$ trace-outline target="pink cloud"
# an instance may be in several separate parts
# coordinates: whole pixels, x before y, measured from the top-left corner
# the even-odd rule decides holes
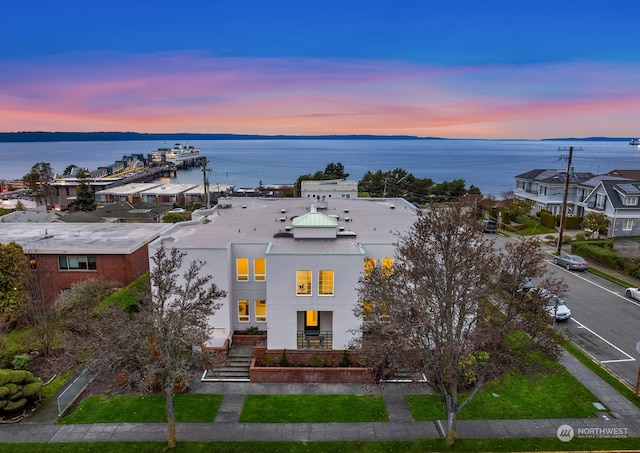
[[[634,76],[640,68],[629,65],[603,65],[584,62],[572,62],[568,64],[479,67],[439,67],[391,61],[353,61],[298,59],[228,59],[199,54],[157,54],[136,56],[100,55],[90,58],[79,56],[69,63],[54,58],[39,62],[21,61],[0,65],[0,123],[5,131],[30,130],[92,131],[97,130],[134,130],[144,132],[190,132],[276,134],[400,134],[488,138],[540,138],[554,136],[587,136],[594,135],[627,136],[635,134],[640,123],[640,90]]]

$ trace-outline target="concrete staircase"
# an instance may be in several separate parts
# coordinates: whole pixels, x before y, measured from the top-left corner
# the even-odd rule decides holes
[[[241,382],[250,382],[250,365],[252,357],[252,346],[240,346],[232,345],[225,361],[221,366],[207,370],[201,381],[215,382],[216,381]]]

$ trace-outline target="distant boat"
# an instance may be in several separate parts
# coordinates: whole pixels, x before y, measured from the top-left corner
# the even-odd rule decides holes
[[[629,143],[630,145],[635,146],[640,146],[640,139],[631,139]]]
[[[192,146],[183,146],[177,142],[173,148],[158,148],[158,150],[152,153],[152,158],[155,163],[166,163],[175,165],[177,167],[184,167],[193,166],[197,164],[201,156],[200,149]]]

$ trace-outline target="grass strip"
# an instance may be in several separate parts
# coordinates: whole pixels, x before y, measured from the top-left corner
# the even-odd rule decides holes
[[[473,398],[458,414],[458,420],[540,419],[551,418],[594,418],[596,410],[592,403],[598,399],[565,369],[561,368],[554,374],[534,379],[528,379],[518,374],[509,375],[490,383]],[[446,420],[444,408],[439,396],[431,394],[429,395],[406,395],[407,403],[414,419],[418,421]]]
[[[110,397],[98,396],[92,396],[87,398],[70,414],[57,423],[64,424],[117,423],[153,423],[166,422],[165,401],[164,395],[155,394],[151,395],[118,395]],[[202,394],[179,394],[174,397],[176,422],[213,422],[222,400],[222,395]]]
[[[246,395],[240,418],[240,423],[285,423],[308,422],[322,423],[331,422],[381,422],[388,421],[388,414],[383,398],[376,395],[344,395]]]
[[[311,442],[259,442],[255,441],[239,442],[179,442],[171,451],[177,453],[244,453],[249,451],[253,453],[324,453],[330,451],[345,453],[371,453],[376,452],[395,453],[450,452],[487,452],[576,451],[636,451],[640,438],[609,438],[575,438],[565,444],[556,438],[540,438],[530,439],[526,438],[492,439],[458,439],[453,446],[446,445],[443,439],[429,439],[413,441],[333,441]],[[133,451],[140,453],[157,453],[166,452],[166,442],[84,442],[82,443],[35,443],[1,444],[3,453],[55,453],[64,452],[107,453],[126,453]]]

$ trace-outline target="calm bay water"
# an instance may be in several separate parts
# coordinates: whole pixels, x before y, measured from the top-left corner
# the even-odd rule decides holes
[[[615,169],[640,169],[640,150],[624,141],[528,141],[507,140],[501,141],[472,140],[214,140],[182,142],[198,147],[210,162],[209,182],[249,188],[257,187],[261,180],[264,184],[291,184],[301,175],[323,171],[329,162],[342,162],[350,179],[359,181],[366,172],[386,171],[401,168],[420,178],[430,178],[436,182],[464,179],[467,186],[474,185],[484,194],[499,195],[514,188],[514,176],[536,168],[565,169],[569,146],[573,146],[573,168],[579,172],[605,173]],[[73,164],[91,169],[110,164],[126,155],[137,153],[148,154],[159,147],[173,144],[154,141],[115,141],[111,142],[90,142],[0,143],[0,179],[18,179],[28,173],[32,165],[38,162],[49,162],[56,172],[62,173],[68,165]],[[203,181],[202,171],[195,169],[181,172],[173,182],[199,184]]]

